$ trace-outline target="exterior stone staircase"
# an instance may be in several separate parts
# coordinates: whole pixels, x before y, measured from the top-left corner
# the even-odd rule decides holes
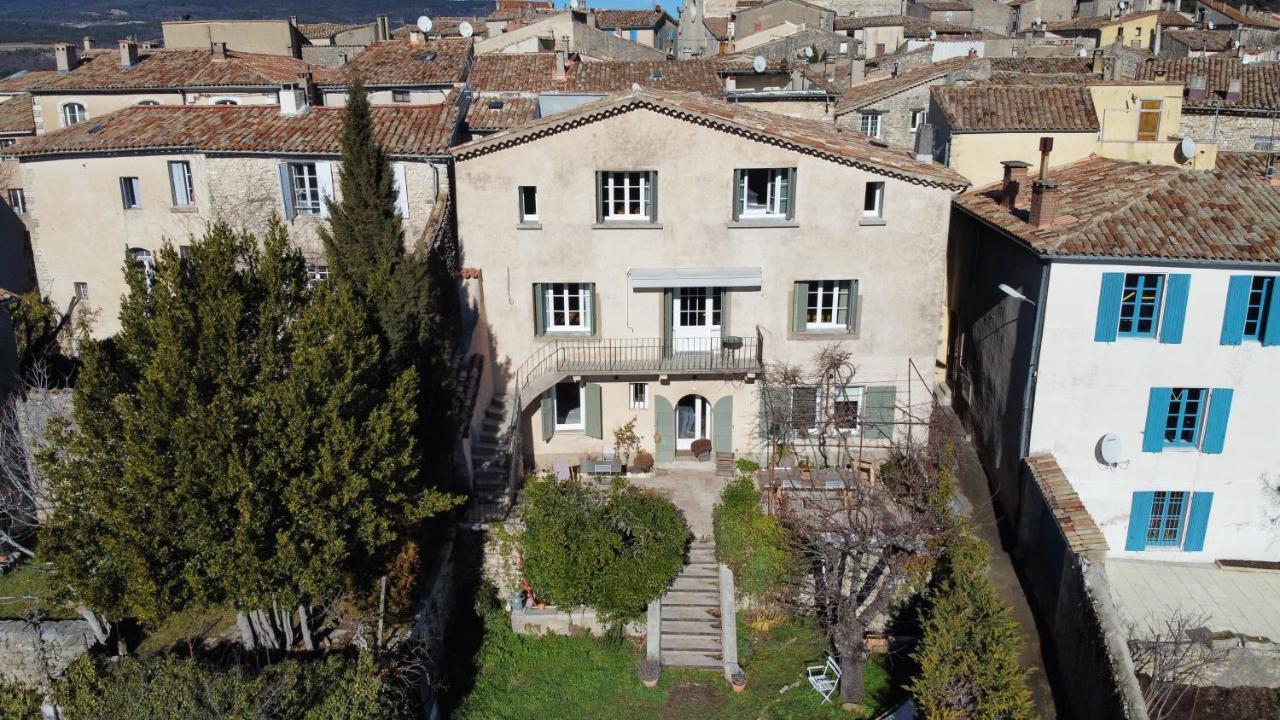
[[[723,665],[721,609],[719,570],[714,555],[714,542],[692,543],[689,553],[689,561],[660,602],[661,620],[660,649],[662,665],[669,666],[721,669]]]
[[[474,481],[472,495],[467,514],[469,521],[480,522],[495,519],[495,515],[505,516],[509,504],[510,458],[508,450],[507,433],[511,432],[510,411],[505,396],[494,396],[485,412],[480,431],[473,441],[471,447],[472,472]]]

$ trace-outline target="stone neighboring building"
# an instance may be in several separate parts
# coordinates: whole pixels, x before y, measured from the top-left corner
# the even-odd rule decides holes
[[[301,58],[301,48],[309,43],[292,21],[286,20],[263,19],[259,20],[187,20],[165,21],[161,23],[164,48],[172,50],[180,49],[199,50],[209,48],[211,44],[220,43],[230,50],[251,54],[262,54]]]
[[[659,5],[655,5],[651,10],[622,10],[600,9],[595,11],[596,27],[604,32],[611,33],[619,37],[669,53],[674,52],[678,23]]]
[[[1273,117],[1280,109],[1280,64],[1274,61],[1246,63],[1235,57],[1209,57],[1168,60],[1150,60],[1139,65],[1137,77],[1142,80],[1161,80],[1182,84],[1186,87],[1181,118],[1181,133],[1198,141],[1216,143],[1222,150],[1231,151],[1271,150],[1279,146]]]
[[[371,103],[420,105],[449,102],[450,94],[464,85],[474,57],[472,38],[453,38],[428,41],[415,26],[409,33],[409,39],[374,43],[342,67],[330,73],[327,81],[319,83],[324,105],[341,107],[345,102],[348,83],[358,76],[365,84]]]
[[[905,433],[905,418],[928,416],[932,389],[910,367],[931,368],[938,349],[940,282],[944,272],[945,221],[952,196],[966,184],[957,174],[903,150],[879,147],[860,134],[839,131],[831,122],[798,120],[696,95],[642,89],[577,107],[455,148],[456,205],[462,252],[480,280],[470,300],[484,320],[473,351],[489,354],[472,424],[477,434],[493,397],[513,412],[527,467],[548,468],[559,458],[576,465],[584,455],[612,447],[612,430],[634,418],[644,446],[662,466],[687,455],[694,439],[710,439],[715,451],[760,457],[758,380],[767,361],[805,362],[827,345],[840,342],[857,357],[858,375],[852,383],[822,397],[803,387],[793,397],[799,417],[819,403],[840,403],[868,455]]]
[[[895,72],[888,77],[859,83],[841,91],[841,97],[835,109],[836,124],[857,130],[877,139],[902,147],[913,147],[918,127],[927,121],[931,86],[935,85],[967,83],[987,78],[991,72],[988,62],[968,58],[958,58],[933,64],[916,66]]]
[[[337,196],[342,109],[308,107],[305,94],[295,87],[281,88],[280,106],[132,106],[86,123],[24,141],[8,149],[8,157],[17,158],[27,205],[27,220],[40,288],[60,307],[75,297],[100,313],[92,332],[100,338],[117,332],[120,298],[127,292],[121,267],[127,254],[145,263],[167,242],[182,246],[201,236],[213,221],[225,220],[237,228],[260,233],[273,213],[284,218],[292,241],[304,251],[317,277],[328,273],[318,230],[327,215],[327,200]],[[406,243],[417,242],[439,197],[448,187],[448,147],[458,140],[459,108],[444,104],[428,106],[375,106],[372,110],[376,138],[392,159],[394,184],[401,195],[397,210],[404,217]]]
[[[906,5],[905,14],[911,17],[919,18],[931,23],[942,23],[956,25],[973,26],[974,15],[973,6],[957,0],[913,0]]]

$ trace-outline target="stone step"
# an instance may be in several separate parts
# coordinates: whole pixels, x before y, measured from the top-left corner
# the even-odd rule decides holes
[[[719,592],[719,582],[718,577],[694,576],[687,576],[682,574],[675,579],[671,586],[670,590],[677,590]]]
[[[695,549],[690,549],[688,557],[690,563],[716,563],[716,559],[713,550]]]
[[[668,650],[663,649],[661,653],[661,663],[666,666],[683,667],[694,667],[718,669],[723,667],[723,662],[719,653],[710,653],[694,651]]]
[[[664,603],[660,613],[664,623],[670,621],[680,621],[703,622],[712,621],[719,622],[719,607],[695,606],[672,606]]]
[[[662,651],[673,650],[682,650],[699,651],[716,654],[721,653],[721,640],[719,636],[705,635],[668,635],[664,633],[661,638],[661,647]]]
[[[677,635],[713,635],[718,638],[721,634],[721,626],[718,619],[708,620],[669,620],[664,618],[661,624],[662,637],[666,638],[668,634]]]
[[[678,577],[710,578],[718,578],[720,573],[717,565],[705,564],[686,565],[680,573]]]
[[[720,593],[716,591],[696,591],[670,590],[662,598],[662,604],[664,608],[670,606],[701,606],[718,608],[720,603]]]

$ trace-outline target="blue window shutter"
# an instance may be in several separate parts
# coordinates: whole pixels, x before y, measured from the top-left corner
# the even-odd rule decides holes
[[[1141,551],[1146,549],[1147,534],[1153,500],[1154,492],[1134,492],[1132,498],[1132,502],[1125,550],[1130,551]]]
[[[1159,342],[1169,344],[1177,344],[1182,342],[1183,330],[1191,276],[1187,274],[1170,274],[1167,278],[1166,284],[1164,308],[1161,324]]]
[[[1183,549],[1187,551],[1196,552],[1203,550],[1213,498],[1213,492],[1198,492],[1193,494],[1190,513],[1187,521],[1184,545]]]
[[[1101,289],[1099,299],[1095,335],[1095,342],[1114,342],[1117,337],[1120,309],[1124,283],[1124,273],[1109,273],[1102,274]]]
[[[1214,388],[1211,392],[1203,439],[1201,448],[1202,452],[1210,454],[1219,454],[1223,451],[1227,426],[1233,397],[1233,390],[1226,388]]]
[[[1158,387],[1150,389],[1148,412],[1146,421],[1142,448],[1144,452],[1161,452],[1165,446],[1164,433],[1168,414],[1171,395],[1171,388],[1163,387]]]
[[[1262,346],[1280,346],[1280,277],[1272,281],[1267,322],[1262,334]]]
[[[1243,333],[1249,293],[1252,280],[1251,276],[1230,276],[1222,330],[1220,344],[1225,345],[1241,345],[1243,338]]]

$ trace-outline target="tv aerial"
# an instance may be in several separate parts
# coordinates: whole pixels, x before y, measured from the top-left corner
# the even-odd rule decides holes
[[[418,18],[417,22],[417,26],[424,34],[429,32],[433,26],[432,20],[428,16],[424,15]]]
[[[458,27],[459,34],[464,38],[468,38],[472,36],[474,32],[474,29],[470,22],[466,21],[462,21]]]

